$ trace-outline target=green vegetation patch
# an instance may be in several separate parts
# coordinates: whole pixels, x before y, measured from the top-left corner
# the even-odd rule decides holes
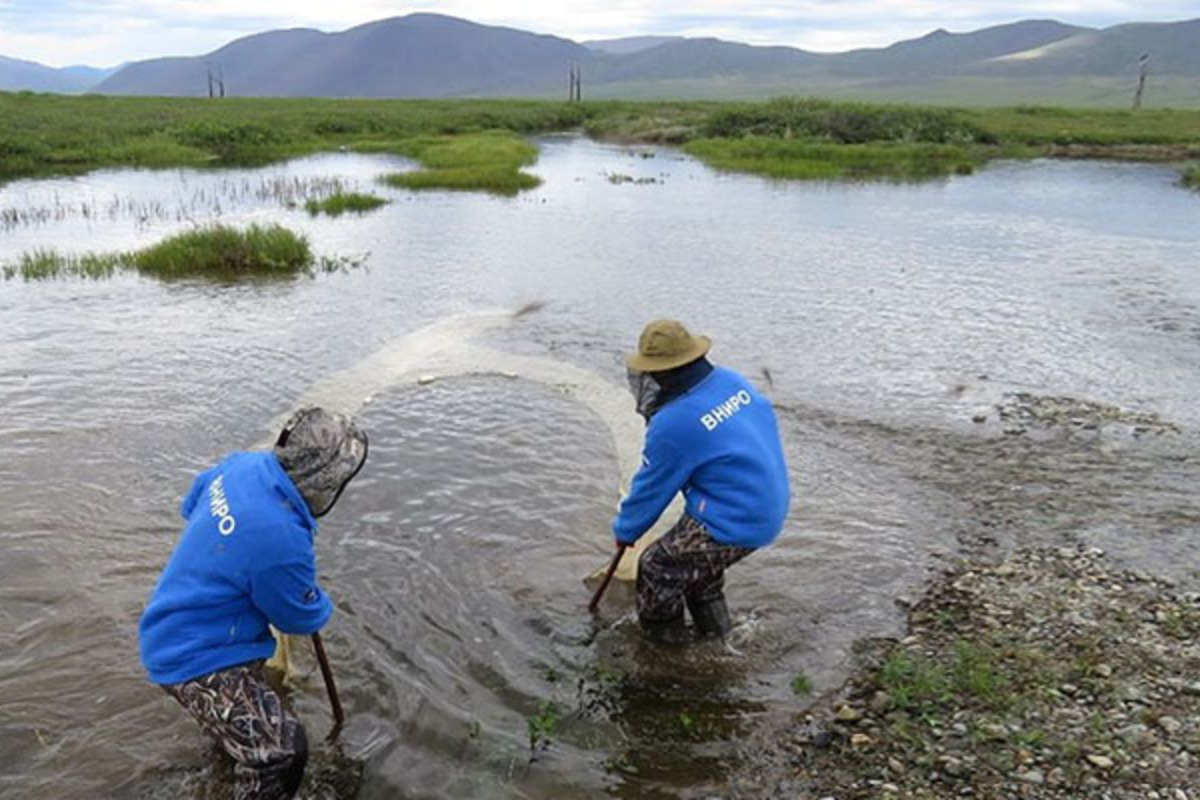
[[[781,98],[764,103],[714,111],[705,122],[702,132],[706,138],[726,138],[750,135],[788,138],[799,137],[844,144],[857,144],[887,142],[920,142],[944,144],[996,143],[996,136],[957,110],[943,108],[839,102],[812,98]]]
[[[540,185],[540,179],[520,169],[537,161],[537,147],[512,133],[503,130],[453,136],[423,137],[397,143],[388,149],[419,161],[422,168],[416,171],[391,174],[382,179],[390,186],[415,190],[438,189],[482,191],[509,196]]]
[[[1188,168],[1184,173],[1182,179],[1183,185],[1194,189],[1200,190],[1200,165],[1195,165]]]
[[[187,123],[167,131],[179,145],[208,153],[223,164],[249,165],[268,162],[302,144],[304,138],[284,129],[257,122],[232,121],[204,119]]]
[[[794,694],[798,696],[803,696],[811,694],[813,687],[811,680],[805,673],[799,672],[793,678],[790,685]]]
[[[958,146],[926,143],[836,144],[762,136],[754,136],[740,139],[702,139],[688,143],[683,149],[716,169],[751,173],[775,178],[819,180],[885,178],[900,180],[926,179],[952,174],[968,174],[974,170],[973,157],[967,149]]]
[[[65,256],[53,250],[40,249],[22,254],[15,263],[3,265],[2,271],[5,281],[20,277],[26,280],[44,280],[62,277],[78,277],[92,279],[110,278],[124,264],[121,256],[114,254],[86,254],[78,256]]]
[[[348,212],[361,214],[387,204],[387,200],[374,195],[351,192],[337,192],[321,200],[311,199],[306,202],[305,207],[310,215],[326,214],[332,216],[339,216]]]
[[[553,702],[545,700],[540,706],[537,713],[529,716],[527,720],[527,728],[531,760],[535,757],[538,750],[546,748],[557,732],[561,721],[558,711]]]
[[[1049,681],[1061,676],[1042,668],[1040,672],[1029,672],[1035,665],[1030,662],[1037,657],[1018,648],[989,641],[973,641],[959,640],[941,660],[898,649],[882,665],[878,674],[878,685],[887,695],[893,708],[907,713],[920,720],[936,720],[950,716],[950,711],[968,707],[999,711],[1033,700]],[[1041,682],[1026,680],[1031,675],[1039,677]]]
[[[249,276],[293,276],[307,271],[316,261],[306,238],[278,225],[263,226],[253,225],[244,231],[226,226],[215,226],[182,233],[130,256],[129,261],[137,271],[165,279],[207,276],[230,278]]]
[[[1200,147],[1200,111],[1160,109],[1135,111],[1068,108],[1048,106],[1024,105],[1009,108],[975,109],[960,112],[965,119],[989,132],[998,142],[1016,145],[1086,145],[1111,147],[1159,145],[1162,158],[1174,158],[1179,151]]]
[[[100,278],[110,277],[119,270],[133,271],[165,280],[196,278],[225,281],[253,278],[288,278],[338,270],[351,265],[350,261],[315,257],[306,238],[278,225],[261,226],[255,225],[243,230],[217,225],[181,233],[140,251],[112,254],[63,255],[52,250],[40,250],[22,255],[16,263],[3,266],[2,271],[4,279],[40,280],[63,277]]]

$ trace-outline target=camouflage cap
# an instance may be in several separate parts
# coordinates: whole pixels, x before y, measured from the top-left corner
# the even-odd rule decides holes
[[[365,462],[368,450],[367,437],[347,415],[329,412],[319,407],[307,407],[299,410],[286,422],[274,446],[274,453],[307,503],[314,517],[320,517],[330,510],[346,485],[360,470]]]
[[[679,321],[668,319],[658,319],[647,324],[640,335],[637,353],[629,356],[626,360],[628,368],[641,372],[659,372],[675,368],[696,360],[705,355],[711,347],[711,340],[704,336],[693,336]]]

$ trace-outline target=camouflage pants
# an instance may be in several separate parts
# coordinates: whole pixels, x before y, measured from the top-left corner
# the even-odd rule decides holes
[[[671,529],[647,548],[640,558],[637,579],[637,606],[639,619],[655,622],[665,622],[683,618],[685,601],[689,608],[723,597],[724,569],[752,553],[753,549],[725,545],[715,540],[700,522],[685,514]]]
[[[263,672],[263,662],[259,661],[218,671],[189,681],[162,687],[197,720],[203,730],[213,738],[235,762],[235,797],[239,800],[286,800],[294,795],[299,786],[307,759],[307,739],[300,721],[285,708],[279,695],[268,685]]]

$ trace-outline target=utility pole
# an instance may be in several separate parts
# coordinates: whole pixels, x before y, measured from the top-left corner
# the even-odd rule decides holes
[[[1134,98],[1132,107],[1134,111],[1141,109],[1143,95],[1147,77],[1148,68],[1150,57],[1148,53],[1143,53],[1138,60],[1139,70],[1139,77],[1137,89]]]
[[[576,62],[569,63],[569,77],[568,96],[569,102],[577,102],[581,101],[581,66]]]
[[[223,75],[223,65],[219,62],[215,62],[216,70],[214,75],[214,62],[205,62],[207,72],[208,94],[208,98],[220,97],[225,98],[225,85]]]

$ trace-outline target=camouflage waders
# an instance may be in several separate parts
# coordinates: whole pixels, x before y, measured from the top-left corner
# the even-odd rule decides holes
[[[286,800],[294,795],[301,781],[307,759],[307,739],[300,721],[284,707],[280,697],[266,681],[261,660],[211,673],[183,683],[163,686],[164,690],[180,703],[235,762],[235,799],[240,800]]]
[[[724,569],[752,553],[753,549],[722,544],[714,539],[700,522],[685,514],[669,531],[648,547],[640,558],[637,579],[637,607],[639,619],[643,624],[658,625],[682,622],[685,603],[696,618],[698,610],[712,603],[723,603]]]

